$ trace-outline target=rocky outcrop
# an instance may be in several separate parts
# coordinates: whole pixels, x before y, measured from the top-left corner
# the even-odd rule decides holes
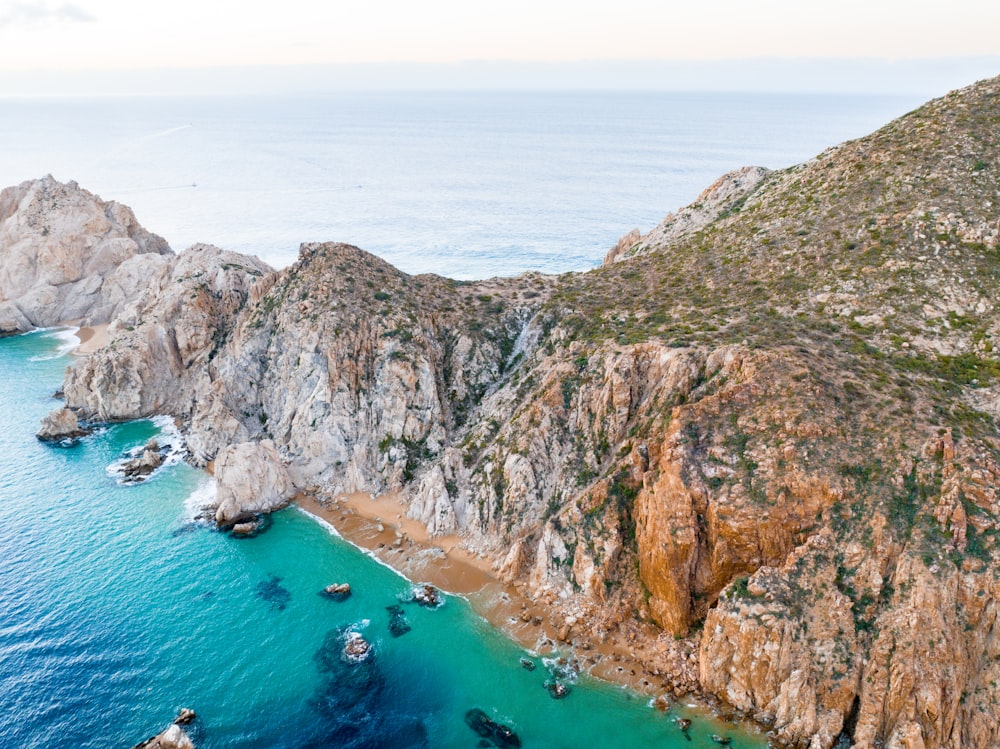
[[[286,505],[293,494],[293,488],[283,461],[270,440],[256,443],[241,443],[223,448],[215,459],[214,470],[217,483],[217,507],[215,518],[220,525],[230,526],[260,513],[267,513]]]
[[[195,396],[205,401],[212,388],[212,375],[208,366],[212,357],[231,332],[237,313],[243,307],[256,283],[266,284],[272,270],[260,260],[206,245],[196,245],[176,256],[165,258],[149,269],[146,287],[109,326],[110,341],[99,356],[87,357],[69,372],[64,390],[68,401],[78,405],[88,414],[104,422],[131,419],[168,412],[182,418],[191,414]]]
[[[163,464],[164,457],[157,439],[150,439],[137,456],[124,461],[121,466],[121,471],[126,480],[137,481],[147,477]]]
[[[606,255],[603,261],[606,265],[639,255],[646,254],[655,249],[661,249],[675,242],[683,240],[719,220],[738,213],[751,195],[759,189],[772,172],[766,168],[755,166],[747,166],[732,171],[722,176],[702,192],[693,203],[667,215],[662,223],[643,237],[637,229],[622,237]]]
[[[78,319],[87,324],[108,323],[145,286],[148,276],[164,262],[162,256],[172,253],[165,241],[141,228],[130,208],[115,202],[105,202],[72,182],[63,184],[49,176],[0,191],[0,334],[16,333]]]
[[[161,733],[134,746],[133,749],[195,749],[195,745],[182,727],[189,724],[197,718],[193,710],[184,708],[172,724]]]
[[[76,413],[68,408],[62,408],[54,411],[44,417],[36,436],[39,440],[47,442],[60,441],[66,439],[75,439],[90,434],[90,429],[85,428],[80,425]]]

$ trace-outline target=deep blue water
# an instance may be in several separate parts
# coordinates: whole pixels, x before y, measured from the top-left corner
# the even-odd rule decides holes
[[[292,262],[302,241],[347,241],[379,255],[408,272],[433,272],[467,279],[532,271],[559,272],[594,267],[620,236],[636,227],[648,232],[669,212],[690,202],[722,173],[750,163],[779,169],[809,159],[830,145],[866,134],[920,103],[916,97],[769,94],[565,93],[412,94],[347,94],[311,97],[35,99],[0,99],[0,187],[50,173],[132,206],[143,226],[166,237],[177,251],[199,240],[254,254],[279,267]]]
[[[763,747],[764,741],[696,715],[689,743],[667,716],[626,690],[581,677],[565,700],[551,700],[543,685],[550,676],[542,660],[522,650],[473,613],[464,600],[452,597],[437,611],[402,602],[411,584],[293,508],[276,514],[272,528],[256,538],[239,540],[192,523],[191,497],[203,492],[207,477],[180,462],[140,485],[122,486],[106,470],[126,450],[143,444],[159,427],[148,421],[111,426],[71,447],[47,446],[33,437],[40,418],[59,403],[52,397],[68,359],[54,356],[62,341],[50,331],[0,340],[0,660],[0,747],[27,749],[128,747],[166,727],[181,707],[192,707],[201,716],[192,732],[199,749],[334,747],[414,747],[472,749],[478,740],[463,718],[474,707],[518,732],[525,747],[711,747],[711,732],[731,733],[738,747]],[[344,627],[361,633],[373,644],[373,657],[359,666],[340,660]],[[356,592],[342,603],[317,595],[328,583],[347,580]],[[400,616],[411,629],[396,638],[388,625]],[[523,655],[539,665],[532,673],[519,665]]]

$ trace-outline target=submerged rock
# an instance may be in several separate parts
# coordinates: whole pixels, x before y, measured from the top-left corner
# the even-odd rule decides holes
[[[561,682],[554,680],[550,680],[543,683],[550,696],[554,699],[562,699],[569,695],[570,691],[569,687]]]
[[[489,718],[484,711],[477,707],[468,711],[465,715],[465,721],[469,727],[481,737],[490,742],[495,746],[504,749],[511,747],[521,747],[521,741],[517,734],[509,727],[494,721]]]
[[[43,418],[39,429],[36,435],[39,440],[46,442],[55,442],[65,440],[73,440],[91,433],[91,429],[80,426],[76,413],[68,408],[62,408],[54,411]]]
[[[389,628],[390,634],[394,637],[399,637],[411,631],[411,627],[406,619],[404,612],[401,606],[393,605],[385,608],[390,614]]]
[[[732,739],[726,736],[722,736],[718,734],[713,734],[709,737],[717,744],[725,746],[730,744]]]
[[[272,575],[267,581],[263,581],[258,584],[255,589],[257,597],[268,602],[273,610],[284,610],[291,598],[291,592],[279,584],[282,578]]]
[[[525,657],[520,657],[520,664],[525,670],[530,671],[534,671],[537,665],[531,660]]]

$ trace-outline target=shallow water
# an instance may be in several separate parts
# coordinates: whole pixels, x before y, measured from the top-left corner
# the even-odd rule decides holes
[[[143,443],[160,428],[148,420],[111,426],[71,447],[46,446],[33,437],[40,417],[58,404],[52,397],[66,363],[57,333],[45,332],[0,340],[0,396],[5,422],[0,434],[0,747],[128,747],[165,727],[183,706],[195,709],[200,717],[192,731],[199,749],[234,747],[476,747],[479,738],[464,721],[465,712],[477,707],[518,732],[524,747],[709,747],[713,731],[735,736],[733,746],[764,746],[764,740],[695,716],[689,742],[667,716],[648,707],[644,697],[582,676],[565,699],[552,700],[542,685],[551,677],[540,658],[533,673],[519,665],[524,651],[473,613],[464,600],[452,597],[434,611],[405,601],[411,584],[294,509],[276,514],[272,527],[257,538],[238,540],[192,523],[192,495],[204,490],[205,475],[183,464],[170,465],[142,484],[124,487],[106,470],[123,452]],[[371,657],[357,666],[340,661],[343,629],[359,632],[374,645]],[[318,595],[327,583],[349,580],[354,593],[342,603]],[[389,624],[401,618],[411,629],[393,637]]]

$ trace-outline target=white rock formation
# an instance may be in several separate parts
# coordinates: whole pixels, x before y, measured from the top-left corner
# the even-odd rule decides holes
[[[69,409],[63,408],[54,411],[44,417],[36,436],[43,441],[55,441],[83,436],[90,432],[80,427],[76,413]]]
[[[273,442],[268,440],[261,442],[242,443],[225,447],[219,452],[215,462],[215,474],[217,482],[217,502],[216,521],[221,525],[230,525],[258,513],[270,512],[286,504],[292,496],[294,489],[283,461]]]
[[[115,202],[106,202],[72,182],[64,184],[49,176],[0,191],[0,335],[16,333],[73,320],[82,320],[87,324],[107,323],[147,284],[149,270],[171,252],[165,240],[141,228],[130,208]]]

